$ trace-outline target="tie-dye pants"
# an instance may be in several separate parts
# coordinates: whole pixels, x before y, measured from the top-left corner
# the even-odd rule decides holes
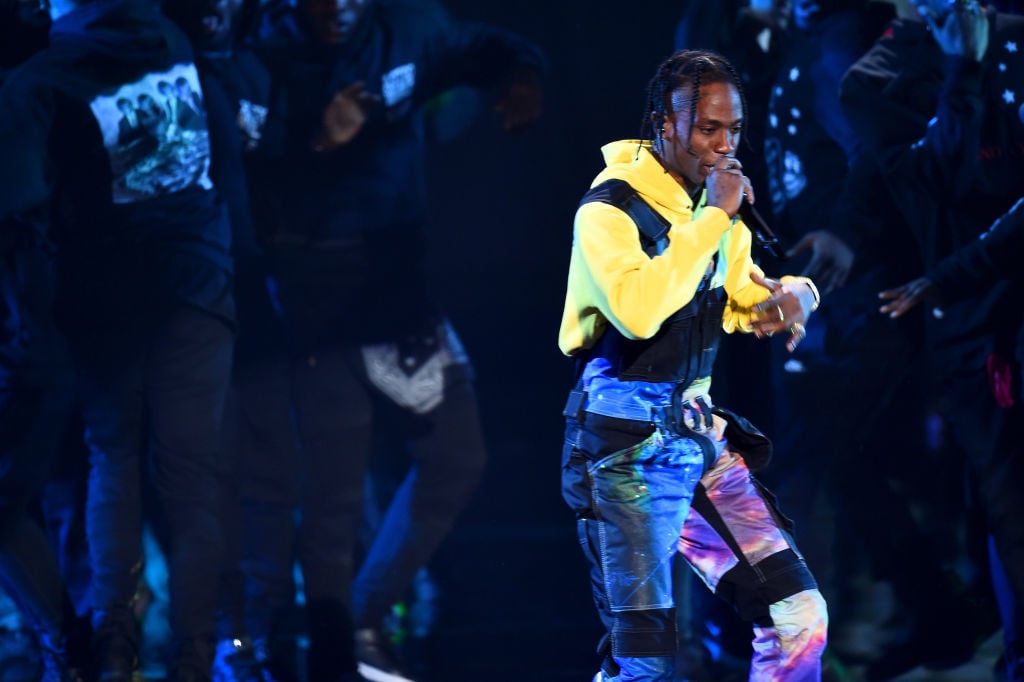
[[[827,616],[825,604],[770,493],[752,476],[742,456],[724,439],[725,423],[717,414],[711,427],[702,433],[586,414],[582,422],[568,416],[563,467],[563,497],[578,515],[579,540],[590,566],[595,604],[607,630],[605,678],[617,682],[659,682],[672,680],[676,638],[672,563],[680,554],[711,590],[734,605],[739,615],[753,624],[754,633],[750,680],[758,682],[778,681],[797,682],[820,680],[820,658],[826,643]],[[713,439],[717,455],[707,472],[700,437]],[[636,443],[610,450],[609,443],[622,446],[624,430],[637,433]]]

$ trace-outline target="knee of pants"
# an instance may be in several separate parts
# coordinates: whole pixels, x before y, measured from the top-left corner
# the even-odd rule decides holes
[[[808,589],[772,603],[769,608],[772,623],[778,635],[780,644],[784,652],[804,656],[820,657],[824,650],[827,642],[828,615],[825,601],[818,589]]]
[[[622,657],[654,657],[675,656],[676,646],[675,609],[647,609],[643,610],[622,611],[614,613],[611,637],[612,643],[612,655],[617,658]]]

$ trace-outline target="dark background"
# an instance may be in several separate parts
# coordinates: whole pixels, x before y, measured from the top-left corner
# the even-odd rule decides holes
[[[639,136],[647,80],[671,49],[681,5],[643,0],[629,3],[524,0],[496,3],[473,0],[446,0],[455,17],[503,26],[539,43],[548,60],[544,117],[531,129],[519,134],[505,134],[487,99],[480,98],[477,113],[456,138],[433,144],[428,161],[433,227],[430,258],[436,290],[474,362],[490,461],[482,486],[454,532],[437,554],[431,567],[441,587],[439,623],[427,647],[428,679],[473,682],[590,680],[599,662],[594,649],[601,631],[590,597],[587,571],[576,540],[574,519],[560,498],[561,411],[571,379],[571,364],[557,349],[575,206],[603,164],[599,148],[608,141]]]

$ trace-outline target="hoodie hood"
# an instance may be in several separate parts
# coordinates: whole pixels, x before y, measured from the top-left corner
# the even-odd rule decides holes
[[[650,203],[659,205],[672,212],[677,212],[681,210],[692,209],[692,200],[682,186],[672,178],[651,151],[651,142],[644,140],[622,140],[607,144],[601,148],[606,167],[595,179],[592,187],[612,178],[626,181]]]
[[[166,59],[184,38],[160,12],[157,4],[152,0],[95,0],[82,5],[55,21],[51,30],[51,44],[56,47],[62,46],[75,47],[119,61],[154,60]]]

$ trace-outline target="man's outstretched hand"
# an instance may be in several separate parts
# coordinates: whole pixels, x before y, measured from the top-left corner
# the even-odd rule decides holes
[[[845,284],[854,261],[854,253],[840,238],[825,230],[819,230],[808,233],[787,251],[787,257],[791,258],[804,251],[811,251],[811,258],[802,275],[812,279],[820,289],[822,294],[829,293]]]
[[[886,314],[891,318],[899,318],[926,299],[936,300],[937,293],[933,284],[928,278],[922,277],[892,289],[882,291],[878,295],[880,299],[890,301],[879,308],[879,312]]]
[[[381,102],[380,96],[364,89],[364,82],[357,81],[336,92],[323,113],[321,131],[312,144],[314,151],[325,152],[346,144],[356,137],[365,123],[369,113]]]

